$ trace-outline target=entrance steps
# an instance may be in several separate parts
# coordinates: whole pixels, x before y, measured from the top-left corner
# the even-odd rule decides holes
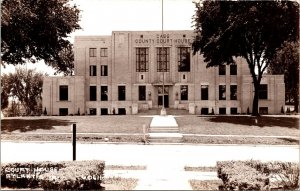
[[[182,109],[166,108],[166,111],[167,115],[190,115],[188,110]],[[138,115],[160,115],[161,109],[162,108],[157,108],[155,109],[143,110],[139,110]]]
[[[152,143],[181,143],[182,141],[182,137],[183,137],[181,133],[179,133],[179,128],[177,123],[174,117],[172,116],[154,116],[151,122],[149,132],[149,142]]]

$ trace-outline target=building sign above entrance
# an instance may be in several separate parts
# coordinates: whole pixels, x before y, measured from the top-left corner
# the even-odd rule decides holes
[[[140,36],[140,38],[137,38],[133,41],[137,44],[156,44],[177,45],[191,45],[193,41],[191,38],[185,38],[187,37],[179,38],[170,38],[171,35],[169,34],[158,34],[157,33],[156,38],[143,38],[143,35]]]

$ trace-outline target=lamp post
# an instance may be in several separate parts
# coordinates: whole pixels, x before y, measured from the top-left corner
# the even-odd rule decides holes
[[[162,94],[163,92],[162,99],[162,107],[161,112],[160,114],[164,116],[165,115],[166,115],[165,103],[163,102],[165,102],[164,97],[165,92],[164,89],[165,91],[164,85],[165,87],[164,80],[164,76],[166,65],[166,63],[165,58],[161,63],[163,64],[163,68],[162,66],[163,72],[163,78],[162,83],[163,81],[163,86],[162,90],[163,88]],[[163,0],[162,1],[162,37],[164,37],[163,26]],[[162,51],[164,54],[164,40],[162,40]],[[166,54],[165,56],[167,56]],[[167,60],[167,57],[166,58]]]

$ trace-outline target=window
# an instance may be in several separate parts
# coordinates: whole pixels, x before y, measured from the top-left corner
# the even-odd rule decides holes
[[[181,88],[180,93],[181,91],[181,100],[188,100],[188,86],[186,85],[182,85]]]
[[[118,100],[121,101],[125,101],[126,99],[126,86],[118,86]]]
[[[233,115],[239,114],[237,112],[237,108],[230,108],[230,110],[231,114],[235,114]]]
[[[126,109],[124,108],[118,108],[118,114],[121,115],[126,115]]]
[[[226,85],[219,85],[219,100],[226,100]]]
[[[268,99],[268,85],[266,84],[261,84],[259,88],[259,99]]]
[[[139,100],[141,101],[146,100],[146,86],[139,86]]]
[[[100,56],[103,57],[107,57],[108,55],[108,49],[106,48],[101,48],[100,51]]]
[[[108,87],[106,86],[101,86],[101,91],[100,89],[101,93],[101,97],[100,100],[103,101],[107,101],[108,99]]]
[[[136,48],[136,72],[148,72],[148,70],[149,64],[148,66],[149,58],[149,48]]]
[[[101,108],[100,111],[101,111],[101,115],[108,115],[108,109],[106,108]]]
[[[230,100],[237,100],[237,85],[230,85]]]
[[[208,115],[209,113],[209,108],[201,108],[201,114],[204,115]]]
[[[61,85],[59,88],[59,100],[62,101],[68,101],[68,86],[64,85]]]
[[[90,86],[90,101],[96,101],[96,96],[97,98],[96,93],[96,86]]]
[[[92,115],[96,115],[97,113],[97,109],[95,108],[90,108],[89,110],[89,114]]]
[[[237,65],[233,64],[235,65],[230,65],[230,75],[237,75]]]
[[[219,75],[226,75],[226,65],[219,65]]]
[[[97,74],[96,70],[97,71],[96,69],[96,65],[90,65],[90,76],[96,76]]]
[[[268,107],[259,107],[259,114],[268,114]]]
[[[89,51],[89,56],[92,57],[96,57],[96,48],[90,48]]]
[[[59,115],[62,116],[67,116],[68,114],[68,108],[59,108]]]
[[[108,76],[108,66],[106,65],[101,65],[101,76]]]
[[[208,85],[201,85],[201,100],[208,100]]]
[[[178,50],[178,72],[189,72],[190,70],[190,48],[188,47],[179,47]]]
[[[219,114],[226,114],[226,108],[219,108]]]
[[[170,63],[170,53],[169,55],[170,49],[166,47],[160,47],[158,48],[157,49],[157,71],[160,72],[169,72],[170,65],[169,61]]]

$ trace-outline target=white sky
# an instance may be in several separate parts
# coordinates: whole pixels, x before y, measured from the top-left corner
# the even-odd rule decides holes
[[[76,31],[70,35],[70,40],[73,44],[74,36],[81,35],[111,35],[112,31],[135,31],[162,30],[162,0],[74,0],[70,3],[75,3],[81,11],[80,15],[80,25],[82,29]],[[192,17],[195,11],[195,6],[192,0],[164,0],[164,30],[193,30],[192,23]],[[51,75],[54,73],[53,69],[41,63],[32,64],[28,63],[26,68],[35,68],[39,71],[45,72]],[[6,66],[5,70],[1,65],[1,74],[15,71],[15,66]]]

